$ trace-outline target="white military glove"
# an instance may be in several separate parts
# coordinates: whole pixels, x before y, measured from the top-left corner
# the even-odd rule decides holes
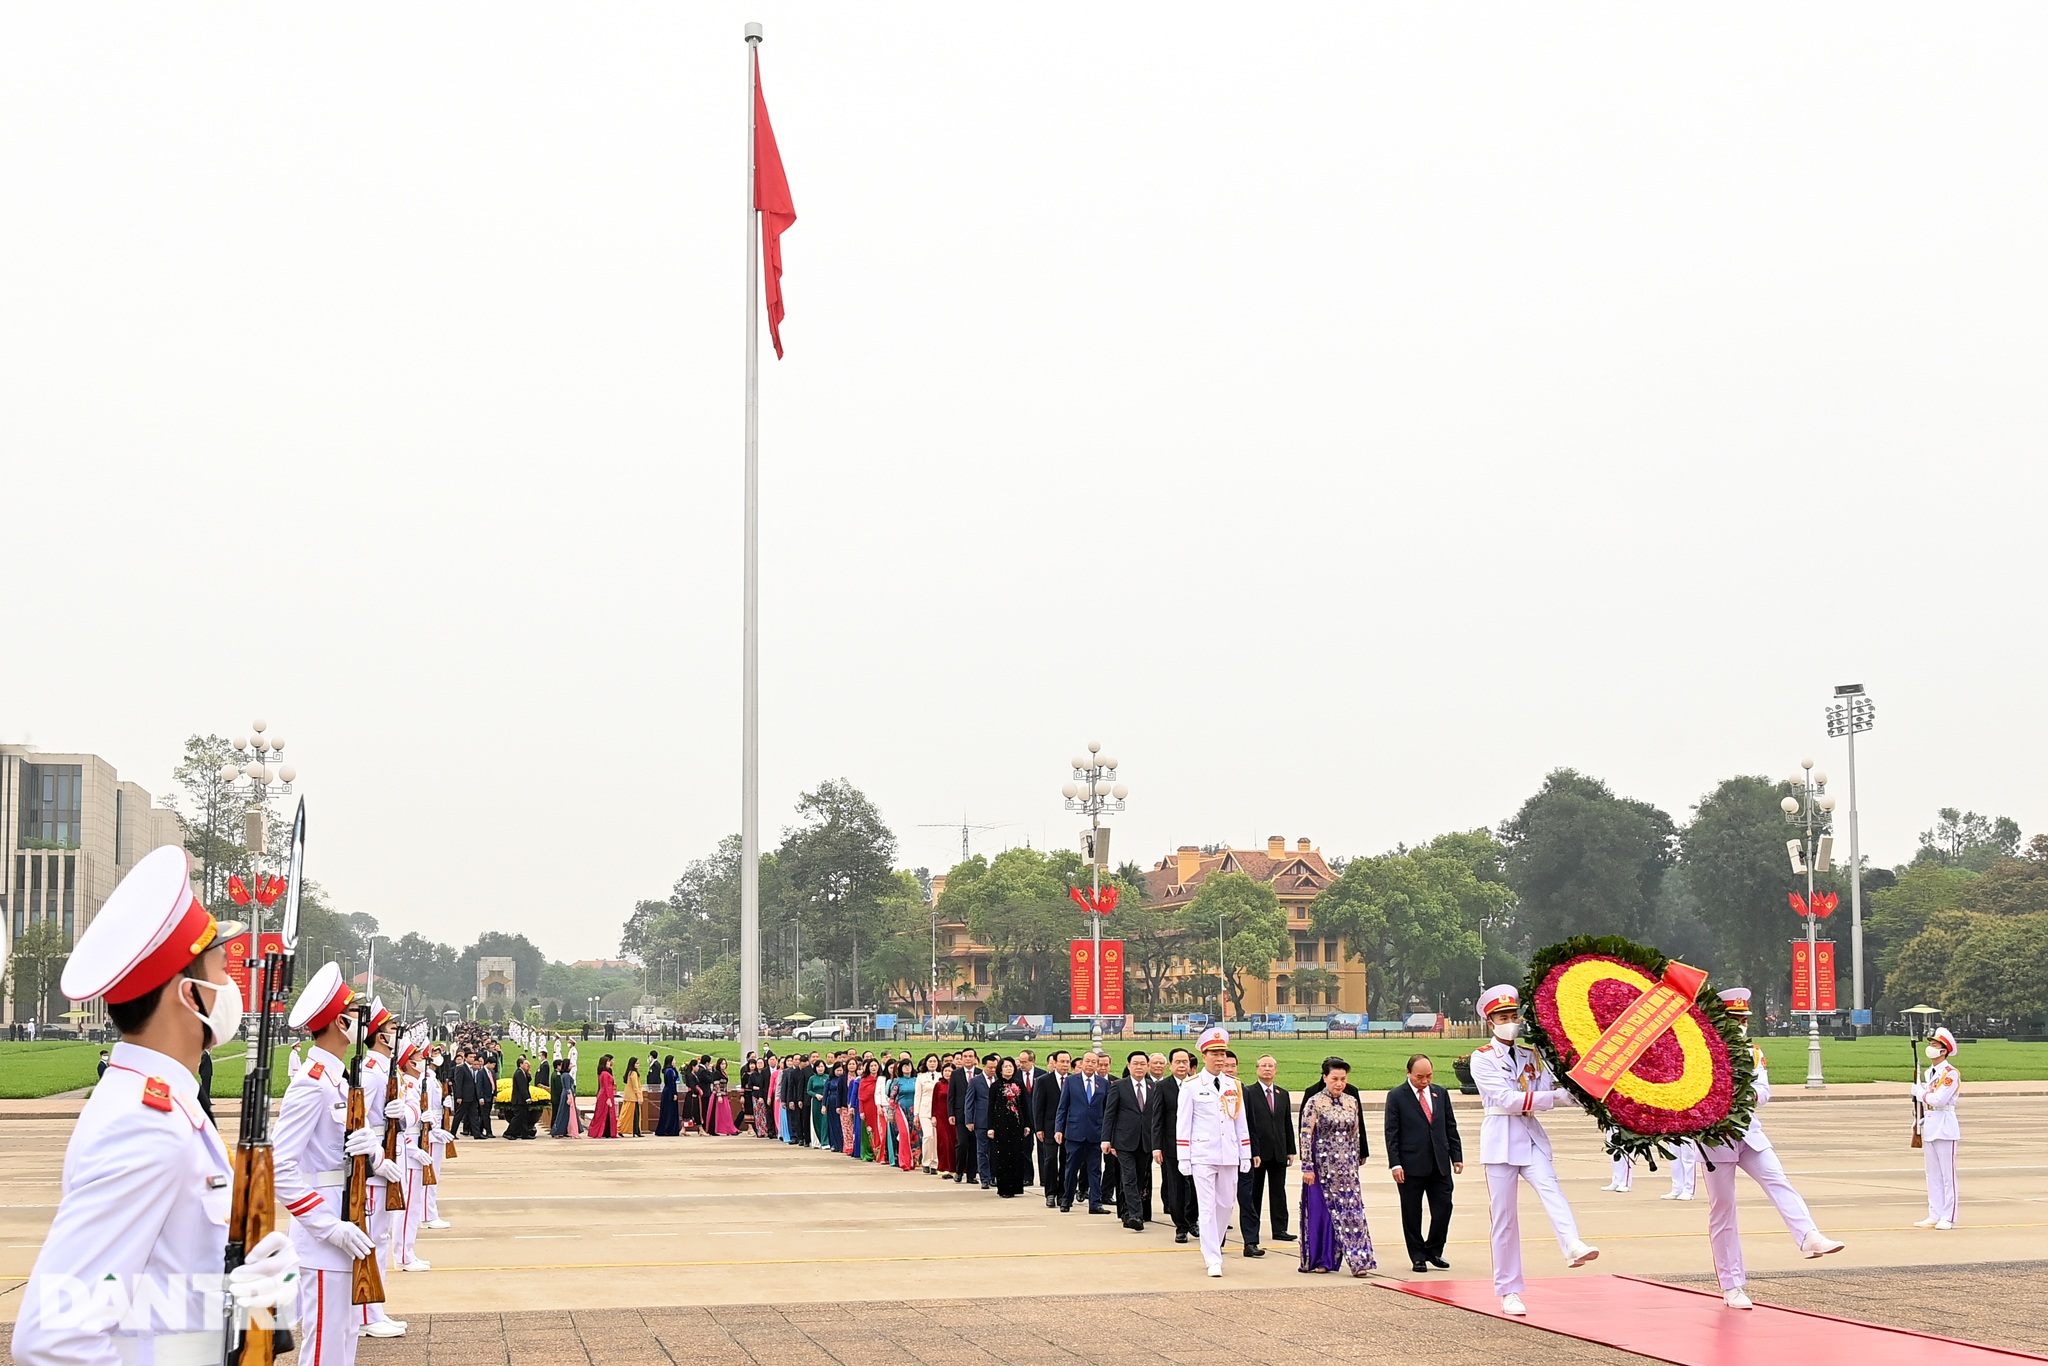
[[[432,1159],[430,1153],[416,1144],[408,1143],[401,1148],[406,1163],[416,1168],[422,1168],[430,1165]]]
[[[431,1142],[444,1144],[453,1141],[454,1136],[450,1131],[436,1126],[431,1132],[430,1137]]]
[[[1251,1161],[1241,1161],[1238,1169],[1240,1174],[1248,1174],[1252,1169]]]
[[[396,1119],[404,1119],[407,1114],[407,1108],[403,1099],[393,1099],[388,1101],[384,1108],[384,1114],[387,1118]]]
[[[381,1152],[382,1142],[382,1133],[369,1127],[348,1132],[344,1144],[344,1154],[348,1157],[366,1156],[375,1157]]]
[[[297,1252],[283,1232],[274,1230],[249,1250],[242,1265],[229,1274],[227,1288],[236,1306],[242,1309],[274,1309],[295,1297],[300,1266]]]
[[[376,1247],[367,1233],[352,1222],[337,1221],[321,1235],[322,1239],[351,1260],[359,1260],[371,1254]]]
[[[397,1184],[403,1181],[403,1169],[397,1161],[385,1158],[379,1154],[373,1158],[372,1170],[375,1175],[390,1184]]]
[[[1558,1093],[1553,1091],[1540,1091],[1533,1093],[1531,1101],[1531,1112],[1540,1112],[1552,1110],[1556,1106]]]
[[[1183,1176],[1192,1176],[1192,1164],[1184,1161],[1177,1163],[1179,1173]]]

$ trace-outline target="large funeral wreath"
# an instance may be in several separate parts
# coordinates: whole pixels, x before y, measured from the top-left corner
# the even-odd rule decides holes
[[[1543,949],[1533,957],[1522,996],[1524,1021],[1531,1043],[1604,1130],[1609,1153],[1646,1159],[1654,1168],[1656,1156],[1670,1157],[1672,1143],[1686,1139],[1708,1147],[1741,1139],[1752,1113],[1754,1069],[1749,1043],[1712,988],[1703,986],[1695,1003],[1631,1066],[1602,1101],[1589,1094],[1567,1074],[1623,1011],[1658,984],[1670,960],[1659,951],[1616,936],[1580,936]]]

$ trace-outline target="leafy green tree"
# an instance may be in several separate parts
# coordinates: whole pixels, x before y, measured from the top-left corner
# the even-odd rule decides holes
[[[2022,833],[2017,823],[2005,815],[1993,818],[1955,808],[1943,808],[1938,811],[1936,825],[1920,834],[1914,863],[1934,863],[1981,872],[1998,860],[2017,857]]]
[[[1798,928],[1786,895],[1795,887],[1785,843],[1790,833],[1779,805],[1783,795],[1778,784],[1763,776],[1738,776],[1724,780],[1698,802],[1684,836],[1682,865],[1699,920],[1712,927],[1718,940],[1719,961],[1705,963],[1723,986],[1744,985],[1776,997],[1781,983],[1789,981],[1788,942]]]
[[[203,902],[218,912],[228,904],[228,877],[239,874],[247,882],[259,868],[244,842],[244,814],[252,803],[219,775],[227,763],[243,764],[249,757],[236,751],[228,740],[218,735],[194,735],[186,740],[184,757],[172,772],[179,791],[163,796],[163,805],[177,813],[185,832],[185,848],[200,864],[197,890]],[[289,839],[272,800],[266,797],[254,805],[265,813],[267,846],[283,851]],[[282,854],[264,859],[262,872],[281,873]]]
[[[1940,1006],[1946,994],[1951,962],[1970,930],[1972,918],[1968,912],[1949,910],[1933,914],[1920,932],[1903,942],[1895,952],[1889,974],[1890,999],[1896,1003],[1928,1004]]]
[[[1182,920],[1144,904],[1144,872],[1134,863],[1126,862],[1104,884],[1117,886],[1120,902],[1103,927],[1104,936],[1123,940],[1126,976],[1132,999],[1127,1003],[1155,1019],[1163,1013],[1169,997],[1169,981],[1186,961],[1187,931]]]
[[[1989,865],[1981,874],[1961,888],[1957,903],[1964,909],[1998,916],[2021,916],[2048,912],[2048,861],[2029,857],[2001,859]]]
[[[537,992],[547,960],[541,950],[523,935],[487,931],[461,952],[457,959],[458,979],[462,986],[457,999],[464,999],[475,994],[477,960],[483,957],[511,957],[515,962],[516,986],[521,995],[530,998]]]
[[[740,974],[737,956],[724,958],[707,966],[704,971],[697,973],[681,994],[680,1005],[684,1012],[698,1014],[736,1014],[740,1008]]]
[[[1188,962],[1197,975],[1217,980],[1220,924],[1223,981],[1236,1017],[1243,1017],[1246,985],[1251,980],[1268,980],[1274,961],[1292,955],[1287,915],[1272,887],[1243,873],[1221,873],[1206,878],[1190,902],[1177,914],[1188,948]]]
[[[1454,970],[1469,988],[1484,951],[1483,925],[1506,904],[1510,893],[1504,883],[1480,881],[1473,868],[1476,845],[1463,836],[1449,836],[1419,850],[1351,859],[1337,880],[1317,896],[1311,908],[1311,923],[1323,938],[1337,937],[1346,956],[1363,957],[1367,964],[1371,1013],[1387,1017],[1401,1015],[1410,997],[1440,1000],[1451,984]]]
[[[1068,890],[1087,876],[1079,853],[1015,848],[999,852],[992,861],[978,854],[954,868],[939,907],[944,915],[963,919],[975,941],[991,948],[991,989],[988,1001],[992,1014],[1065,1014],[1069,997],[1069,941],[1085,931],[1085,913],[1069,899]]]
[[[2048,1013],[2048,914],[2010,915],[1975,915],[1951,951],[1940,1004],[1945,1011],[1987,1023],[2001,1022],[2008,1028]]]
[[[844,982],[848,998],[858,1005],[858,960],[863,948],[872,955],[884,930],[881,900],[898,889],[893,864],[897,842],[872,801],[845,779],[829,781],[800,796],[797,806],[798,823],[786,831],[778,856],[781,901],[787,913],[799,922],[805,945],[828,963],[831,995],[836,1004]]]
[[[1872,893],[1866,924],[1867,949],[1890,975],[1900,968],[1905,950],[1939,915],[1962,909],[1963,895],[1977,875],[1965,869],[1933,861],[1911,865],[1899,874],[1895,885]],[[1908,980],[1918,985],[1926,981],[1925,970],[1915,969]],[[1894,991],[1905,991],[1903,983],[1893,982]]]
[[[1334,999],[1342,981],[1336,972],[1318,967],[1296,968],[1291,974],[1288,984],[1295,1008],[1301,1012]]]
[[[16,1016],[46,1021],[52,1014],[50,1008],[71,948],[60,924],[43,920],[27,923],[12,945],[7,966]]]
[[[1646,930],[1663,876],[1676,859],[1676,833],[1670,816],[1648,803],[1617,797],[1603,782],[1566,768],[1552,772],[1541,787],[1499,831],[1507,850],[1504,874],[1517,900],[1516,952],[1524,955],[1536,948],[1578,934],[1616,934],[1638,937]]]

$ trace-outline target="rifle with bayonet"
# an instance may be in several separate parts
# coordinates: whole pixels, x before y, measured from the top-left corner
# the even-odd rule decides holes
[[[362,1085],[361,1071],[371,1019],[370,998],[362,997],[354,1007],[357,1019],[354,1050],[346,1074],[348,1089],[346,1112],[346,1131],[352,1134],[366,1127],[366,1101]],[[369,1234],[369,1181],[371,1160],[367,1153],[349,1157],[342,1218]],[[351,1304],[383,1303],[385,1295],[377,1260],[376,1248],[353,1263],[351,1282]]]
[[[302,798],[294,817],[280,948],[262,954],[256,1039],[245,1074],[238,1138],[232,1164],[233,1184],[224,1267],[230,1274],[243,1264],[248,1252],[276,1229],[274,1171],[270,1129],[270,1102],[274,1022],[289,1003],[298,930],[305,834],[305,810]],[[223,1360],[230,1366],[270,1366],[277,1354],[294,1350],[290,1330],[277,1326],[270,1312],[237,1310],[229,1298]]]

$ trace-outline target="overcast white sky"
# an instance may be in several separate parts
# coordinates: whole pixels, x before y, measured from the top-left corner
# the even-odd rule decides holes
[[[2048,10],[2030,5],[1133,7],[517,4],[308,8],[31,3],[0,10],[0,506],[5,531],[0,739],[95,751],[160,791],[187,734],[266,718],[290,739],[314,826],[308,866],[346,908],[461,944],[486,927],[524,932],[561,958],[611,953],[624,914],[738,825],[744,20],[765,22],[764,81],[800,218],[786,240],[789,356],[762,379],[764,824],[771,842],[801,788],[844,775],[876,797],[912,864],[950,865],[963,811],[1003,842],[1072,843],[1057,793],[1071,752],[1101,737],[1134,787],[1115,853],[1152,862],[1178,843],[1306,835],[1343,854],[1502,820],[1555,765],[1576,765],[1679,816],[1722,776],[1842,760],[1821,729],[1832,684],[1865,681],[1881,707],[1859,773],[1869,854],[1897,861],[1942,803],[2048,824],[2048,747],[2032,714],[2048,651],[2038,624],[2048,292]]]

